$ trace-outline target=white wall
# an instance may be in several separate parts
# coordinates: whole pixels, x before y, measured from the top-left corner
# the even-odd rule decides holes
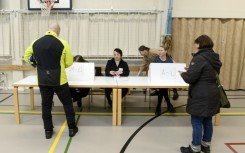
[[[6,10],[8,8],[9,10],[10,6],[9,8],[10,4],[10,1],[6,0],[0,0],[0,10]]]
[[[19,10],[20,6],[19,8],[21,0],[0,0],[0,10]]]
[[[145,9],[149,10],[162,8],[164,7],[158,4],[168,0],[72,0],[72,8],[75,9],[112,9],[110,8],[117,9],[140,9],[145,10]],[[28,1],[26,0],[22,0],[21,3],[21,8],[23,9],[27,9],[28,4],[27,6]],[[14,0],[1,0],[5,2],[4,3],[8,1],[16,1]]]
[[[210,18],[245,18],[245,0],[232,0],[234,1],[226,0],[173,0],[173,17],[187,17]],[[168,0],[73,0],[73,9],[111,9],[109,8],[118,9],[166,9],[163,7],[167,6]],[[21,9],[27,9],[27,0],[0,0],[0,9],[10,10],[13,9],[18,8],[18,3],[21,3]]]
[[[173,12],[172,16],[175,17],[204,18],[245,18],[245,1],[243,0],[194,0],[173,0]]]
[[[76,9],[112,9],[110,8],[117,9],[143,9],[141,10],[149,9],[147,10],[157,9],[158,7],[158,1],[164,1],[162,0],[77,0],[73,1],[73,8]]]

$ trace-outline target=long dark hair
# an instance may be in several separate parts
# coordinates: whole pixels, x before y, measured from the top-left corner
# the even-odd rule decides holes
[[[74,58],[74,62],[89,62],[87,61],[80,55],[76,55]]]

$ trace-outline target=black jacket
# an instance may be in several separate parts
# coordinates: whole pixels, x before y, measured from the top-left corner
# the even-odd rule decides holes
[[[117,66],[114,58],[110,59],[112,60],[108,60],[106,65],[105,72],[106,76],[112,76],[110,73],[110,71],[117,71],[120,69],[118,68],[123,68],[123,73],[119,76],[129,76],[129,71],[130,73],[128,65],[125,61],[121,59],[121,60],[118,66]]]
[[[59,86],[64,84],[68,82],[65,69],[73,64],[73,57],[71,52],[70,45],[64,40],[58,37],[58,36],[55,32],[51,31],[47,31],[45,36],[41,37],[41,38],[34,41],[29,46],[25,51],[24,60],[29,63],[30,62],[33,62],[33,58],[35,60],[37,68],[38,83],[39,85],[50,86]],[[31,61],[30,57],[33,57]]]
[[[189,90],[188,97],[187,106],[186,110],[189,114],[202,117],[209,117],[214,115],[218,113],[220,108],[219,95],[218,88],[216,82],[216,72],[219,73],[222,64],[220,60],[219,59],[219,55],[216,53],[211,49],[204,49],[200,50],[195,54],[194,55],[187,72],[182,73],[181,75],[185,82],[189,84]]]

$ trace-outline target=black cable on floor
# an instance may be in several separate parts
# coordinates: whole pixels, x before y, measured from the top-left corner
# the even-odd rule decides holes
[[[4,101],[14,95],[12,94],[10,94],[10,95],[0,101],[0,103]]]
[[[164,111],[159,114],[153,117],[140,126],[130,137],[124,145],[120,152],[120,153],[124,153],[126,149],[132,140],[139,131],[145,126],[153,120],[158,117],[165,113],[169,112],[168,111]],[[175,107],[175,109],[185,106],[186,106],[186,104],[184,105],[180,105],[182,106]]]

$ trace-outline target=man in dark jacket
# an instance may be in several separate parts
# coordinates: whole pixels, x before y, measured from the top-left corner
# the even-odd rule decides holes
[[[30,62],[30,57],[35,61],[37,68],[38,83],[42,99],[42,116],[44,124],[45,133],[46,139],[50,139],[53,134],[53,124],[51,112],[52,108],[52,103],[54,94],[55,92],[63,105],[69,129],[69,136],[72,137],[79,131],[75,123],[75,114],[69,89],[68,81],[66,75],[65,69],[73,64],[73,56],[72,56],[69,44],[64,40],[58,37],[60,32],[60,26],[56,23],[54,23],[49,26],[49,30],[46,33],[46,35],[35,41],[27,48],[25,52],[24,59],[26,62]]]
[[[190,84],[189,89],[187,105],[186,111],[191,115],[191,120],[193,131],[192,137],[193,137],[191,145],[188,147],[181,147],[181,152],[184,153],[196,153],[194,152],[200,153],[200,151],[206,153],[210,153],[210,147],[212,136],[213,131],[212,118],[215,114],[219,113],[220,107],[220,102],[219,100],[220,96],[218,91],[218,87],[216,83],[216,73],[219,74],[222,63],[219,59],[219,55],[213,51],[213,41],[209,37],[205,35],[201,35],[194,41],[197,52],[193,57],[187,72],[180,72],[182,77],[186,83]]]

